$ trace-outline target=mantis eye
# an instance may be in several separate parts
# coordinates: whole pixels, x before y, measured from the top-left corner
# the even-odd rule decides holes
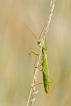
[[[38,39],[37,44],[40,44],[41,41],[39,40]]]

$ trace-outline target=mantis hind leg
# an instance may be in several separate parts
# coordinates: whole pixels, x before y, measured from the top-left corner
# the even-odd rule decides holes
[[[52,81],[47,83],[52,83],[55,82],[51,79],[53,78],[51,78],[47,75],[47,73],[42,70],[38,69],[41,71],[45,74],[46,74],[46,76],[50,78],[50,80]]]
[[[32,87],[32,88],[37,85],[42,84],[44,83],[36,83],[38,84],[34,84]]]
[[[35,68],[38,68],[41,72],[45,73],[47,77],[49,77],[51,80],[52,81],[47,83],[53,83],[54,82],[47,74],[47,73],[42,70],[39,69],[40,66],[43,65],[46,60],[46,58],[43,63],[42,63],[37,67],[35,65]],[[32,88],[37,85],[41,84],[45,84],[43,83],[38,83],[34,85],[33,84]]]
[[[41,84],[45,84],[43,83],[38,83],[36,84],[35,84],[31,87],[33,88],[35,86]],[[53,83],[54,81],[48,76],[52,81],[50,82],[47,83]],[[40,71],[42,71],[41,69]]]

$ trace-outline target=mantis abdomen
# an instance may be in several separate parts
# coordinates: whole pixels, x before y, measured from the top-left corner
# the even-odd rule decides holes
[[[43,77],[44,88],[46,93],[50,92],[49,91],[49,76],[48,78],[49,74],[48,65],[47,57],[46,53],[43,53],[45,52],[43,48],[42,50],[43,54],[42,52],[42,65]]]

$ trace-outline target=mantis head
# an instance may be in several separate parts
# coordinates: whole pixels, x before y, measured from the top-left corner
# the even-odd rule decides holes
[[[39,40],[37,40],[37,44],[40,44],[41,41]]]

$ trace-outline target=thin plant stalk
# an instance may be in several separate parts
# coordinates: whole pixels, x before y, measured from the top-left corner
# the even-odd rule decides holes
[[[36,85],[38,73],[39,69],[37,68],[35,68],[35,72],[33,80],[32,85],[29,96],[27,104],[27,106],[29,106],[30,103],[30,106],[34,106],[33,105],[35,101],[35,96],[38,92],[36,89]],[[46,24],[44,35],[45,36],[49,30],[49,28],[51,21],[53,13],[53,12],[55,5],[56,0],[51,0],[50,7],[50,9],[47,23]],[[38,60],[36,63],[36,67],[38,67],[40,63],[41,58],[42,48],[44,44],[44,39],[43,38],[45,37],[43,37],[40,44],[40,51],[39,55]]]

